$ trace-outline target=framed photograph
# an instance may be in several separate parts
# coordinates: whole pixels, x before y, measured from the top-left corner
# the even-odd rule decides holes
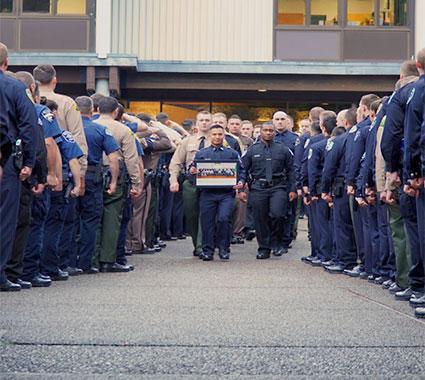
[[[237,161],[194,161],[197,169],[196,180],[196,186],[203,188],[221,188],[232,187],[237,184]]]

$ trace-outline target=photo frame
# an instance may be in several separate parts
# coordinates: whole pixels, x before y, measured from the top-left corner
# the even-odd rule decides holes
[[[234,160],[218,161],[209,161],[202,160],[194,162],[198,171],[196,175],[196,186],[200,188],[231,188],[237,184],[238,170],[238,161]]]

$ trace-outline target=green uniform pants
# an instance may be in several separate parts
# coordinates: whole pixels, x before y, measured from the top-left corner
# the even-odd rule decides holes
[[[202,249],[202,232],[200,227],[199,212],[199,197],[196,186],[192,185],[187,179],[183,183],[183,193],[184,211],[186,223],[186,227],[192,239],[192,242],[195,250],[200,252]]]
[[[158,187],[158,183],[154,179],[151,183],[151,196],[148,215],[146,221],[146,245],[151,248],[156,242],[156,235],[155,237],[156,229],[156,225],[158,212],[157,207],[158,209],[158,194],[159,190]]]
[[[407,235],[402,217],[399,204],[388,206],[389,214],[390,228],[391,228],[394,245],[396,260],[396,284],[402,288],[407,288],[409,285],[409,272],[411,265],[411,256],[410,249],[407,238]]]

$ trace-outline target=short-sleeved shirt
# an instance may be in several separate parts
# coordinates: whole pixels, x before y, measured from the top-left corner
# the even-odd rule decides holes
[[[144,157],[144,151],[142,146],[141,145],[139,140],[135,133],[137,132],[138,125],[134,122],[130,122],[124,121],[126,122],[121,122],[125,125],[130,129],[134,136],[136,141],[136,146],[137,152],[139,157]]]
[[[55,141],[58,145],[63,159],[67,162],[75,158],[81,158],[84,154],[82,150],[75,140],[71,132],[63,130],[60,136],[56,137]]]
[[[37,112],[38,124],[42,127],[44,134],[44,139],[52,137],[55,138],[61,135],[62,131],[56,119],[51,110],[47,107],[39,104],[35,104],[36,114]]]
[[[120,149],[111,132],[104,126],[94,122],[90,120],[90,118],[84,116],[82,117],[84,129],[88,146],[88,165],[98,165],[102,163],[102,156],[104,151],[108,155]]]

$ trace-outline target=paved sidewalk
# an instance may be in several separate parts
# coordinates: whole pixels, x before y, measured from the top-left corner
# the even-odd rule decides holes
[[[202,378],[289,378],[293,377],[318,378],[425,378],[425,321],[413,318],[413,311],[407,303],[395,301],[388,291],[359,279],[352,279],[342,275],[331,275],[301,262],[300,257],[309,253],[304,221],[301,225],[300,235],[291,252],[281,258],[259,261],[255,259],[255,242],[231,247],[233,252],[230,262],[202,262],[192,257],[189,240],[170,243],[166,250],[156,255],[130,257],[137,270],[128,274],[105,274],[75,277],[66,282],[54,283],[50,288],[0,294],[0,379],[14,379],[147,378],[151,379]]]

